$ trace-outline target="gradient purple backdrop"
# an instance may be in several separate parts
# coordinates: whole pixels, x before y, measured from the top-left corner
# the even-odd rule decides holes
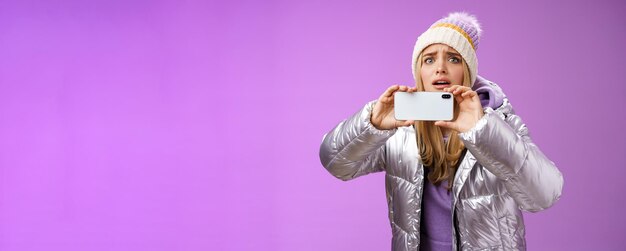
[[[626,4],[619,1],[443,1],[188,1],[0,1],[0,250],[389,250],[391,237],[382,172],[346,182],[333,178],[319,163],[318,150],[323,134],[375,98],[391,84],[412,84],[410,60],[415,38],[433,22],[451,11],[464,10],[476,15],[485,29],[478,52],[479,74],[500,84],[529,128],[535,143],[557,164],[566,179],[561,200],[550,210],[526,215],[528,250],[617,250],[623,248],[626,220],[621,208],[626,206],[626,166],[623,159],[626,149],[626,93],[623,43],[626,39]]]

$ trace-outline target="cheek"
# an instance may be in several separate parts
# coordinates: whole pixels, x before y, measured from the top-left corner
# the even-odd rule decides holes
[[[427,65],[422,65],[422,66],[419,71],[419,73],[423,82],[427,82],[426,81],[431,79],[432,75],[432,69]]]
[[[460,84],[458,85],[462,85],[463,81],[463,71],[462,64],[461,66],[455,67],[453,71],[451,73],[451,77],[452,77],[454,82]]]
[[[431,86],[432,88],[432,78],[430,77],[426,74],[422,74],[421,77],[422,84],[426,90],[430,89]]]

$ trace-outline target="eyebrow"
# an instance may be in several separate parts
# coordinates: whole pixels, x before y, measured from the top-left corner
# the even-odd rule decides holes
[[[451,51],[445,53],[452,56],[462,57],[461,56],[461,55],[457,53],[453,52],[449,52]],[[426,53],[422,56],[430,56],[438,53],[437,52],[437,51],[434,52]]]

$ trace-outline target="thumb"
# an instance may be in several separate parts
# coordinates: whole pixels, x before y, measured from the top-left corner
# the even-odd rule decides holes
[[[400,122],[398,127],[412,126],[411,125],[415,122],[412,120],[407,120],[403,121],[397,121]]]
[[[455,130],[455,124],[453,122],[443,121],[436,121],[435,124],[437,126],[443,127]]]

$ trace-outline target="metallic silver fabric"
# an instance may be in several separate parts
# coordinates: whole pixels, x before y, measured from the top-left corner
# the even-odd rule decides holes
[[[525,229],[521,210],[535,212],[548,208],[558,200],[562,192],[563,177],[552,161],[547,158],[531,140],[524,123],[514,112],[510,103],[505,97],[504,104],[495,110],[486,107],[484,117],[469,131],[459,135],[468,150],[457,170],[453,185],[453,244],[456,250],[526,250]],[[392,250],[419,250],[421,203],[423,184],[423,169],[417,146],[414,127],[403,127],[391,130],[378,130],[370,122],[371,111],[376,101],[374,100],[352,116],[340,123],[323,137],[319,153],[322,165],[335,177],[347,181],[369,173],[385,171],[385,181],[388,212],[392,233]]]

